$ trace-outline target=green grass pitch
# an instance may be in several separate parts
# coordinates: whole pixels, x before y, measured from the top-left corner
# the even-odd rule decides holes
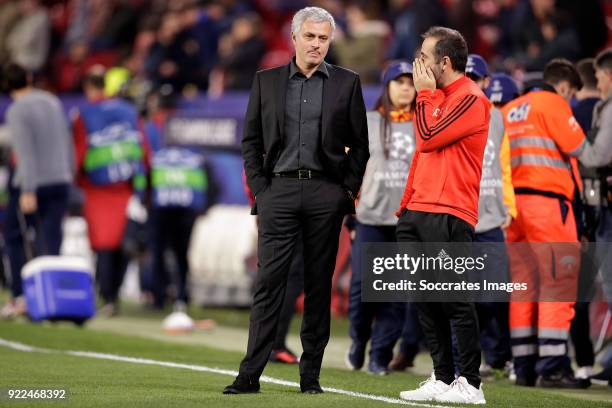
[[[68,399],[63,401],[0,401],[0,405],[17,407],[42,406],[91,407],[144,407],[171,406],[184,407],[359,407],[392,406],[393,404],[329,392],[322,395],[302,395],[296,387],[262,383],[262,392],[256,395],[240,396],[221,395],[221,390],[234,379],[228,375],[194,371],[182,368],[164,367],[67,355],[62,350],[87,351],[230,370],[237,369],[241,354],[202,346],[177,344],[140,337],[121,335],[109,332],[76,327],[66,324],[34,324],[19,321],[15,322],[0,322],[0,339],[57,351],[48,353],[19,351],[0,345],[0,389],[17,388],[63,388],[69,391]],[[504,381],[483,386],[489,407],[569,407],[573,408],[592,407],[612,407],[612,392],[607,386],[579,392],[519,388]],[[398,399],[399,391],[417,386],[422,377],[404,373],[381,377],[334,368],[324,368],[321,375],[322,386]],[[269,365],[264,374],[274,378],[295,382],[299,380],[297,366]]]

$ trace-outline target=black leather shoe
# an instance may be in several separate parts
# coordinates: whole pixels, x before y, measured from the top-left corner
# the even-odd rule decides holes
[[[515,383],[517,386],[534,387],[536,384],[536,378],[534,377],[525,377],[517,376]]]
[[[544,388],[552,388],[575,389],[584,389],[590,387],[590,380],[588,383],[582,382],[574,377],[573,373],[560,373],[556,374],[544,376],[539,377],[537,386]]]
[[[232,384],[224,388],[223,394],[239,394],[258,393],[260,389],[260,385],[258,380],[253,379],[247,376],[239,375]]]
[[[324,392],[319,383],[318,378],[312,377],[301,377],[300,382],[300,388],[302,393],[313,394],[320,394]]]

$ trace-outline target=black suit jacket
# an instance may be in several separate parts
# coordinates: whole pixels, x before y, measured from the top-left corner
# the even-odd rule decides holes
[[[360,188],[369,156],[368,137],[366,111],[358,75],[352,71],[323,62],[327,67],[329,78],[324,78],[322,103],[321,158],[325,174],[345,187],[356,197]],[[242,150],[248,186],[255,195],[268,184],[282,148],[284,135],[285,100],[290,64],[283,66],[257,72],[252,85],[245,121]],[[255,207],[251,213],[256,213]]]

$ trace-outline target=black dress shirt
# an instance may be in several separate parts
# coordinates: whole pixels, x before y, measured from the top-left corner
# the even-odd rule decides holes
[[[290,65],[289,79],[287,83],[284,128],[284,142],[277,162],[274,168],[274,172],[283,172],[304,169],[323,171],[323,166],[320,159],[321,149],[321,131],[323,80],[329,76],[326,66],[322,63],[314,73],[308,78],[300,72],[294,59]]]

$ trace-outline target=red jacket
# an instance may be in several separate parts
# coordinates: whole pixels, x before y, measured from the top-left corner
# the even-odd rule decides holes
[[[405,208],[416,211],[451,214],[475,226],[478,220],[478,203],[483,157],[488,135],[490,110],[490,103],[478,86],[467,77],[462,77],[441,90],[421,90],[418,94],[415,115],[416,152],[413,158],[405,190],[398,213]]]

